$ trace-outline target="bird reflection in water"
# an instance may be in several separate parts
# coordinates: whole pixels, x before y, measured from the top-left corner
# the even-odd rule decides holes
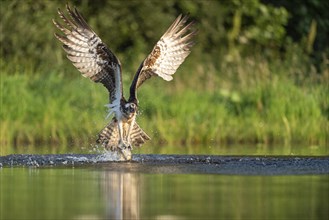
[[[139,186],[138,188],[140,178],[138,174],[133,173],[115,172],[103,172],[104,178],[101,184],[103,194],[106,201],[106,218],[111,219],[139,219],[139,205],[140,199]]]

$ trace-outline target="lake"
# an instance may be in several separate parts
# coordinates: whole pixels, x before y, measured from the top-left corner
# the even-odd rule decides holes
[[[188,169],[175,169],[176,165],[171,166],[171,172],[165,172],[161,169],[152,169],[146,166],[141,169],[136,168],[136,163],[118,162],[120,163],[107,163],[72,166],[28,168],[17,167],[11,168],[0,168],[0,219],[115,219],[255,219],[328,219],[329,196],[329,175],[325,174],[315,175],[259,175],[242,173],[238,174],[214,174],[201,171],[188,172]],[[314,148],[315,152],[319,149]]]
[[[328,215],[328,185],[329,179],[328,175],[287,176],[250,176],[228,175],[180,174],[153,174],[107,171],[105,167],[85,167],[83,168],[58,168],[54,169],[44,168],[35,169],[27,168],[1,168],[0,173],[0,186],[1,219],[310,219],[326,219]]]

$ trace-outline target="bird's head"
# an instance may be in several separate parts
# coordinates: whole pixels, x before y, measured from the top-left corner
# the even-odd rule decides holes
[[[137,110],[137,105],[134,103],[126,103],[124,106],[123,112],[124,110],[124,112],[128,117],[129,118],[136,114]]]

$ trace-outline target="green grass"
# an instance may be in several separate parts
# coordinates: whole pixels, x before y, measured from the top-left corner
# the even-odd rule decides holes
[[[308,69],[307,65],[299,65],[293,62],[286,63],[282,61],[270,62],[254,57],[228,62],[223,61],[220,65],[202,64],[196,64],[188,61],[186,65],[178,71],[173,82],[168,83],[160,79],[152,79],[141,87],[138,95],[140,102],[140,114],[137,121],[152,138],[149,144],[154,145],[203,145],[247,143],[252,144],[278,144],[289,145],[299,143],[310,145],[328,145],[328,88],[327,69],[324,69],[322,74],[315,75],[310,71],[307,77],[305,73]],[[50,71],[46,69],[34,70],[30,68],[18,68],[13,70],[12,65],[2,62],[1,89],[1,109],[0,113],[1,125],[0,146],[39,145],[44,144],[49,145],[86,146],[94,143],[97,133],[107,124],[106,115],[107,92],[102,86],[82,77],[73,67]],[[129,76],[125,75],[125,88],[128,89]],[[298,73],[304,76],[300,81]]]

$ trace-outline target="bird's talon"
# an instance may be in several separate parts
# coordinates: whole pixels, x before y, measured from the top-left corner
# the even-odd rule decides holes
[[[129,144],[122,142],[123,143],[119,143],[118,148],[120,153],[121,153],[125,160],[131,160],[131,146]]]

